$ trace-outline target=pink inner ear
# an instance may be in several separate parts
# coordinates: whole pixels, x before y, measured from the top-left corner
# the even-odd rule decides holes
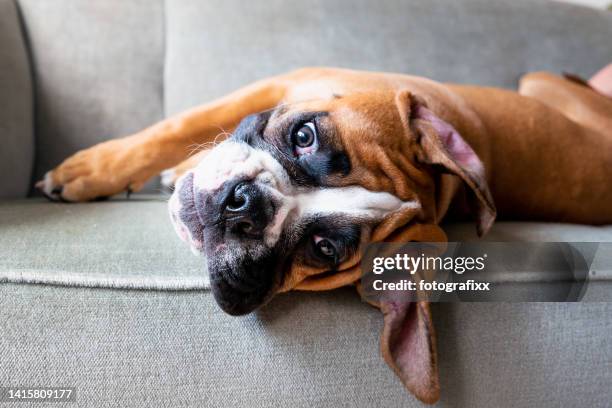
[[[431,404],[439,398],[439,385],[433,334],[428,315],[420,303],[408,302],[395,299],[381,304],[384,315],[385,326],[382,339],[383,356],[399,376],[406,387],[422,401]]]
[[[461,166],[477,173],[482,173],[484,170],[482,163],[474,151],[461,136],[457,130],[452,125],[438,117],[430,110],[421,105],[417,105],[416,110],[413,114],[415,118],[424,120],[430,123],[437,133],[441,142],[452,158],[456,162]]]
[[[402,325],[399,329],[399,333],[397,339],[391,352],[398,366],[403,373],[407,382],[417,389],[422,390],[426,389],[430,386],[431,378],[431,369],[430,350],[427,336],[423,334],[423,327],[419,328],[418,305],[415,303],[411,303],[406,306],[405,317],[401,319]]]

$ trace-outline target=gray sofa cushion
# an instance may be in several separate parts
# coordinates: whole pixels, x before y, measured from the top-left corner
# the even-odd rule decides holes
[[[371,1],[367,0],[306,0],[295,2],[275,0],[262,3],[236,0],[167,0],[167,17],[166,113],[171,114],[220,96],[259,78],[310,65],[326,65],[417,74],[440,80],[515,87],[519,74],[535,70],[565,70],[588,76],[609,62],[612,54],[612,15],[585,8],[543,0],[492,1],[488,0]]]
[[[30,68],[26,48],[19,21],[17,9],[13,0],[0,0],[0,151],[0,198],[15,197],[25,197],[29,189],[31,174],[34,163],[33,101]]]
[[[72,0],[45,1],[31,0],[19,0],[33,61],[36,90],[36,166],[35,175],[37,179],[72,153],[113,137],[124,136],[150,125],[163,117],[163,101],[164,29],[163,0],[112,0],[106,1]]]
[[[169,219],[165,198],[139,196],[127,201],[117,199],[110,202],[73,205],[50,203],[43,199],[32,199],[9,202],[0,202],[0,223],[2,230],[0,237],[0,281],[51,283],[81,286],[168,289],[199,289],[207,287],[207,280],[203,258],[195,256],[175,234]]]
[[[293,293],[280,295],[256,314],[236,319],[219,311],[210,292],[190,290],[204,287],[202,259],[191,254],[171,229],[163,197],[143,198],[77,205],[48,203],[42,200],[3,201],[0,206],[0,319],[2,330],[0,338],[0,384],[13,386],[31,384],[75,386],[80,404],[90,406],[277,406],[397,406],[412,407],[423,406],[409,395],[380,357],[378,345],[382,319],[380,312],[361,302],[354,288],[318,293]],[[612,379],[612,343],[607,341],[611,326],[612,303],[550,304],[452,304],[432,304],[439,342],[439,356],[443,394],[439,406],[508,407],[551,406],[606,406],[610,395],[604,391]],[[491,232],[490,239],[588,239],[612,240],[612,227],[525,223],[498,223]],[[609,280],[587,291],[586,300],[609,299],[612,285]],[[446,225],[451,239],[474,236],[472,224]],[[156,289],[152,291],[105,289],[99,287]],[[93,286],[97,289],[76,288],[65,285]]]
[[[380,357],[378,343],[383,320],[380,312],[360,301],[354,290],[346,289],[323,293],[293,293],[281,295],[258,313],[237,319],[220,313],[209,292],[156,292],[80,289],[47,286],[2,284],[0,288],[0,317],[3,325],[0,340],[0,384],[9,385],[39,384],[77,387],[78,406],[180,407],[184,406],[229,407],[423,407],[403,387]],[[611,323],[612,303],[459,304],[434,304],[432,310],[437,330],[442,393],[441,407],[609,407],[612,358]]]
[[[202,289],[208,286],[205,258],[193,254],[174,232],[167,211],[166,198],[161,196],[139,196],[130,200],[116,199],[108,202],[73,205],[47,202],[43,199],[0,202],[0,222],[2,229],[0,236],[0,281],[47,283],[82,286],[151,289]],[[490,241],[527,241],[612,242],[612,226],[599,227],[567,224],[499,222],[484,239]],[[596,287],[595,281],[612,282],[612,243],[600,247],[594,258],[590,286]],[[450,240],[463,241],[476,239],[475,226],[469,222],[444,225]],[[507,282],[543,283],[535,289],[546,287],[552,277],[543,272],[528,274],[526,279],[516,274],[501,274],[499,280]],[[596,298],[612,300],[611,294]]]

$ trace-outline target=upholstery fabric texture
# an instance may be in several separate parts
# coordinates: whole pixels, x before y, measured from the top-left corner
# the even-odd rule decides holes
[[[143,289],[205,289],[208,285],[204,258],[195,256],[174,232],[170,222],[165,197],[136,196],[131,199],[81,205],[69,205],[33,199],[0,203],[0,281],[62,284],[79,286],[112,287]]]
[[[52,286],[0,284],[0,317],[3,329],[0,338],[0,383],[9,385],[26,384],[52,384],[77,387],[77,403],[65,406],[196,407],[314,407],[423,407],[403,387],[379,355],[379,338],[383,319],[379,311],[360,301],[352,288],[320,293],[293,293],[282,295],[254,315],[237,318],[220,313],[209,292],[163,292],[65,288]],[[456,304],[433,304],[432,310],[437,330],[442,393],[441,407],[535,407],[573,406],[604,407],[609,406],[609,385],[612,380],[612,344],[610,340],[612,303]]]

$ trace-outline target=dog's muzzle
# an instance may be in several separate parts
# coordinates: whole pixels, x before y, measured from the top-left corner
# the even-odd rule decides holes
[[[278,264],[275,244],[282,221],[277,217],[278,209],[283,204],[282,195],[285,174],[283,169],[269,154],[252,148],[246,144],[227,141],[215,148],[197,168],[184,175],[177,183],[169,204],[171,218],[178,235],[189,244],[194,252],[202,253],[206,256],[212,291],[220,307],[229,314],[237,315],[248,313],[266,301],[278,282],[279,271],[282,266]]]

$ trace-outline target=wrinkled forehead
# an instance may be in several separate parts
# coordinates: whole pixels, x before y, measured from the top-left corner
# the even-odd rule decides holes
[[[325,125],[329,125],[337,131],[337,135],[346,144],[350,142],[347,138],[364,141],[372,140],[372,137],[391,128],[397,130],[401,128],[400,117],[395,106],[395,96],[394,92],[376,91],[346,94],[335,94],[329,98],[295,101],[291,101],[281,104],[271,111],[269,122],[273,126],[292,120],[310,112],[320,112],[325,113]],[[355,133],[361,135],[361,139],[353,139]]]
[[[416,198],[422,175],[420,169],[415,164],[415,138],[406,129],[406,125],[402,121],[395,93],[388,91],[370,91],[343,95],[339,94],[329,98],[282,104],[273,110],[268,120],[267,130],[287,129],[286,124],[298,122],[312,113],[318,113],[317,123],[323,144],[336,153],[335,158],[344,158],[346,171],[340,174],[332,172],[325,180],[325,184],[335,186],[360,185],[368,190],[379,191],[386,191],[399,196],[404,200],[411,200]],[[332,166],[340,161],[334,158]]]

